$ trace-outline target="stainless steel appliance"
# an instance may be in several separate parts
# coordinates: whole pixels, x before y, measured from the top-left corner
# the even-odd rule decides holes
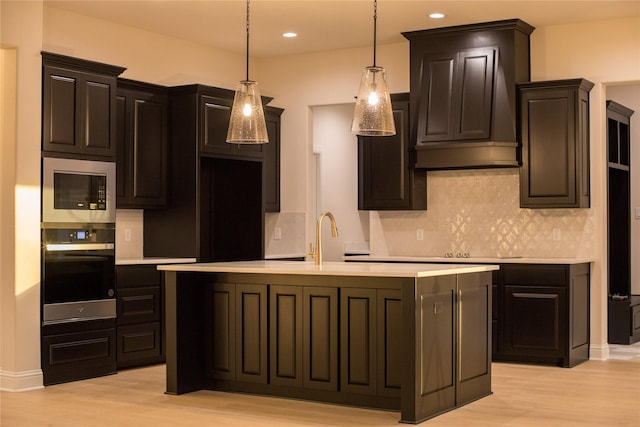
[[[115,223],[115,184],[116,168],[114,162],[106,162],[71,159],[43,157],[42,194],[42,222],[46,224],[61,223],[91,224],[96,223]]]
[[[115,318],[116,312],[114,275],[115,277],[115,229],[112,224],[98,224],[58,228],[47,228],[43,223],[43,255],[42,278],[43,324],[107,318]]]

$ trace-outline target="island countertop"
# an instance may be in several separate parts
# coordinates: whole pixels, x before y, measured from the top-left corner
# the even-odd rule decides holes
[[[202,263],[163,265],[158,266],[158,270],[185,272],[239,273],[280,274],[335,276],[401,277],[408,278],[418,278],[467,273],[487,272],[500,269],[498,265],[450,264],[389,263],[361,262],[325,262],[320,266],[316,266],[314,262],[257,260],[259,261],[245,261]]]

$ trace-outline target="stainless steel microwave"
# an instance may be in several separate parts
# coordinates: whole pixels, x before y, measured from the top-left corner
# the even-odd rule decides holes
[[[115,223],[115,187],[116,166],[114,162],[109,162],[43,157],[42,212],[42,223]]]

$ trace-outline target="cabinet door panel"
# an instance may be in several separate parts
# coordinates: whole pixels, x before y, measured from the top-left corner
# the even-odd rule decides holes
[[[77,101],[76,97],[78,78],[67,71],[62,75],[53,67],[45,66],[44,96],[43,102],[45,106],[44,110],[43,125],[44,136],[43,141],[43,151],[54,151],[71,152],[76,151],[76,119]]]
[[[453,140],[452,106],[454,101],[454,92],[455,72],[457,52],[444,55],[425,55],[423,60],[422,92],[420,98],[423,102],[418,112],[420,116],[418,124],[418,141],[423,142]]]
[[[566,339],[566,321],[562,315],[561,309],[565,306],[566,291],[562,288],[535,286],[515,286],[505,285],[505,308],[506,350],[515,354],[526,354],[534,356],[554,356],[559,358],[561,354],[561,345]]]
[[[235,380],[236,346],[236,323],[235,314],[236,306],[235,301],[236,293],[234,284],[217,283],[206,288],[206,320],[205,335],[207,339],[205,347],[205,360],[207,376],[212,379]]]
[[[376,394],[377,385],[376,370],[377,363],[376,322],[376,289],[358,289],[342,288],[341,293],[340,327],[341,337],[341,346],[340,350],[341,356],[341,390],[349,392],[365,394]]]
[[[200,148],[203,153],[222,154],[231,154],[235,144],[230,144],[226,143],[226,137],[230,120],[232,100],[224,100],[207,96],[201,96],[200,104],[202,125],[202,132]]]
[[[264,157],[263,166],[263,196],[265,212],[280,212],[280,127],[282,110],[269,107],[265,108],[265,118],[269,139],[269,143],[263,146]]]
[[[422,194],[412,188],[412,175],[416,173],[412,169],[409,163],[409,102],[405,94],[392,94],[392,104],[396,135],[385,137],[359,137],[358,142],[358,209],[363,210],[411,209],[425,207],[426,203],[426,191]]]
[[[270,286],[270,384],[302,387],[302,288],[295,286]]]
[[[105,154],[111,152],[115,155],[115,120],[114,122],[115,107],[112,103],[112,94],[115,95],[115,79],[105,79],[101,80],[94,78],[86,82],[85,117],[82,131],[86,138],[84,142],[84,152],[92,154]]]
[[[133,199],[158,199],[162,201],[166,191],[165,151],[166,125],[166,109],[164,103],[141,99],[135,101],[134,106],[133,125],[135,130],[133,142]]]
[[[402,327],[401,294],[400,290],[377,290],[377,329],[378,351],[379,358],[377,376],[378,380],[377,387],[377,394],[383,396],[400,397],[402,362]]]
[[[495,51],[491,49],[482,49],[461,52],[459,55],[458,74],[459,83],[455,86],[461,91],[454,97],[461,104],[457,105],[453,118],[455,126],[454,139],[458,140],[477,139],[485,139],[490,137],[492,108]]]
[[[458,276],[458,308],[457,379],[456,404],[460,405],[476,399],[480,396],[491,394],[491,359],[492,341],[491,337],[492,289],[492,275],[489,271],[484,273],[466,274]]]
[[[337,391],[338,387],[338,292],[337,288],[313,287],[304,287],[303,292],[304,303],[303,308],[304,315],[303,320],[304,333],[303,338],[304,377],[303,382],[305,388]]]
[[[239,381],[254,382],[266,384],[268,380],[267,371],[267,289],[266,285],[260,285],[238,284],[236,294],[236,379]]]

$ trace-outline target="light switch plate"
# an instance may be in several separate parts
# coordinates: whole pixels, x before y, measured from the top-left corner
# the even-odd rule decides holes
[[[635,210],[635,217],[636,219],[640,219],[640,207],[636,207]]]

